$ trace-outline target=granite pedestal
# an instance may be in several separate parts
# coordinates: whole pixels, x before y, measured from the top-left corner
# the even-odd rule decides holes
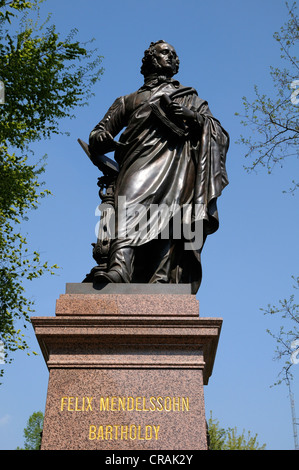
[[[203,390],[211,375],[222,322],[221,318],[200,318],[197,298],[191,294],[189,285],[111,285],[95,287],[84,284],[67,284],[66,292],[57,300],[55,317],[33,317],[32,321],[38,341],[49,371],[49,380],[41,450],[207,450],[206,422]]]

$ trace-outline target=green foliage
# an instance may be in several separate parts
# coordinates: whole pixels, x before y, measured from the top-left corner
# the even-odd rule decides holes
[[[241,435],[237,433],[237,428],[231,428],[225,429],[221,428],[218,421],[212,418],[212,412],[208,423],[209,440],[210,440],[209,446],[209,450],[264,450],[266,446],[264,443],[261,447],[257,440],[257,435],[252,436],[249,430],[246,435],[244,429]]]
[[[299,32],[299,23],[296,14],[296,2],[291,7],[286,3],[289,16],[288,22],[280,28],[280,32],[274,33],[274,38],[280,46],[281,57],[287,64],[287,68],[270,67],[270,74],[274,89],[273,96],[270,96],[271,92],[267,89],[267,94],[260,92],[257,86],[254,87],[256,98],[253,102],[249,102],[247,98],[243,96],[243,104],[245,112],[240,123],[250,128],[249,137],[241,136],[238,142],[247,146],[246,158],[251,159],[251,163],[245,168],[249,171],[255,170],[260,167],[265,167],[270,174],[277,164],[283,165],[284,160],[288,157],[298,157],[299,130],[298,119],[298,104],[294,104],[292,97],[293,90],[292,83],[299,78],[299,62],[294,52],[298,46]],[[291,193],[299,186],[298,182],[292,180]]]
[[[44,272],[49,270],[53,275],[56,265],[49,267],[47,262],[41,263],[39,253],[28,253],[27,243],[26,239],[19,230],[20,223],[25,219],[26,211],[37,207],[38,200],[46,195],[48,191],[39,191],[38,176],[43,169],[28,165],[26,156],[18,159],[14,154],[10,155],[4,146],[0,146],[0,245],[1,249],[0,256],[0,332],[6,355],[6,362],[9,362],[8,351],[12,352],[19,349],[23,350],[28,348],[24,335],[17,326],[19,320],[26,329],[26,323],[30,321],[29,314],[33,312],[33,302],[25,297],[25,290],[22,284],[23,279],[32,280],[41,276]]]
[[[298,119],[299,102],[298,98],[299,94],[298,88],[299,84],[299,64],[298,59],[294,53],[298,47],[299,31],[299,22],[296,13],[296,1],[291,6],[286,2],[288,13],[288,20],[273,37],[279,45],[281,53],[281,60],[286,61],[287,67],[283,68],[271,67],[270,72],[276,94],[273,98],[265,94],[260,94],[256,85],[255,87],[256,100],[251,104],[244,96],[243,101],[245,113],[241,122],[244,126],[249,126],[252,132],[249,138],[241,137],[239,143],[245,144],[248,149],[246,156],[255,158],[247,170],[252,171],[264,165],[270,174],[277,162],[282,166],[286,157],[298,157],[299,130]],[[299,305],[295,300],[295,295],[291,295],[288,299],[280,300],[278,306],[270,305],[265,309],[261,309],[265,314],[280,316],[283,322],[278,332],[274,333],[268,328],[267,332],[276,340],[275,360],[285,360],[278,376],[278,380],[273,385],[277,385],[283,382],[290,388],[290,382],[293,377],[291,372],[293,347],[294,341],[299,339]],[[289,190],[292,195],[299,186],[298,181],[292,179],[292,186]],[[299,278],[293,277],[295,290],[299,288]]]
[[[95,51],[88,51],[77,42],[72,42],[77,32],[74,28],[66,39],[60,41],[55,25],[47,26],[49,18],[40,26],[25,16],[20,23],[21,31],[12,36],[3,28],[0,32],[0,80],[4,81],[6,100],[0,120],[0,134],[6,144],[22,149],[30,142],[50,137],[54,133],[59,133],[58,126],[59,119],[73,117],[70,113],[75,107],[87,104],[91,94],[91,87],[98,79],[102,72],[102,68],[95,69],[100,64],[101,58],[97,56],[94,60],[90,61]]]
[[[16,12],[21,11],[28,9],[34,8],[37,4],[38,3],[40,3],[44,0],[35,0],[31,1],[21,0],[0,0],[0,22],[9,21],[7,22],[11,23],[11,17],[14,17]]]
[[[289,382],[294,378],[291,372],[291,368],[294,364],[292,363],[291,358],[293,352],[292,344],[294,341],[299,339],[299,305],[296,301],[296,296],[293,294],[287,299],[280,300],[278,306],[270,305],[270,303],[266,309],[260,309],[266,314],[280,316],[283,321],[283,324],[277,333],[272,333],[269,328],[267,331],[275,340],[277,345],[276,347],[274,359],[279,360],[284,359],[284,363],[282,368],[278,375],[278,381],[273,385],[278,385],[284,382],[289,386]],[[295,290],[299,290],[299,277],[293,277],[294,284],[293,287]]]
[[[77,31],[73,29],[66,39],[61,39],[54,25],[49,25],[50,16],[40,25],[39,0],[0,0],[0,80],[5,84],[5,103],[0,105],[0,274],[0,340],[4,345],[7,363],[11,360],[10,354],[18,349],[29,349],[22,330],[30,320],[29,316],[33,311],[33,302],[26,298],[23,281],[36,279],[47,272],[53,274],[57,266],[48,266],[48,262],[43,262],[37,252],[29,253],[27,240],[23,232],[23,222],[28,219],[28,213],[39,206],[42,198],[50,194],[50,190],[44,189],[40,178],[45,169],[44,158],[37,161],[30,147],[31,143],[59,133],[59,120],[73,117],[73,109],[87,104],[90,97],[92,87],[100,77],[103,71],[100,66],[102,58],[96,54],[96,50],[88,50],[85,46],[74,40]]]
[[[41,440],[41,435],[43,427],[43,422],[44,418],[43,413],[39,411],[32,414],[28,420],[26,428],[24,430],[24,436],[25,440],[24,444],[24,448],[17,448],[17,450],[40,450]]]

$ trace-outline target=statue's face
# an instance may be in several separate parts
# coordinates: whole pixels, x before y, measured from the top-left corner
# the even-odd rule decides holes
[[[159,43],[155,45],[155,57],[159,67],[159,71],[171,76],[176,73],[176,61],[177,55],[175,49],[170,45],[166,43]]]

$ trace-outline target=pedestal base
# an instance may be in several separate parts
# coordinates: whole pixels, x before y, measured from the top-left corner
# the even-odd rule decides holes
[[[175,294],[165,286],[164,293],[151,293],[150,288],[146,288],[147,293],[136,293],[135,289],[126,295],[123,285],[120,294],[100,290],[94,294],[91,286],[84,287],[89,293],[74,293],[76,287],[72,284],[71,293],[64,294],[57,300],[55,317],[33,317],[32,323],[50,373],[41,449],[49,450],[207,450],[207,441],[203,385],[207,384],[212,371],[222,320],[218,318],[200,318],[198,302],[193,294]],[[82,292],[81,286],[77,289]]]

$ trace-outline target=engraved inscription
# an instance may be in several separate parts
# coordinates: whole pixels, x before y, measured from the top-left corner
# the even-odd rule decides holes
[[[72,396],[63,396],[60,400],[60,412],[65,413],[92,413],[93,422],[89,426],[87,431],[88,435],[88,439],[93,441],[102,440],[139,440],[146,441],[159,439],[161,426],[156,424],[148,424],[128,423],[116,424],[97,423],[95,420],[107,413],[120,413],[120,423],[123,417],[122,412],[144,412],[153,416],[159,413],[174,413],[181,412],[185,413],[190,411],[190,404],[189,397],[171,396],[102,396],[99,397],[89,396]],[[95,419],[95,413],[97,413],[97,417]]]

